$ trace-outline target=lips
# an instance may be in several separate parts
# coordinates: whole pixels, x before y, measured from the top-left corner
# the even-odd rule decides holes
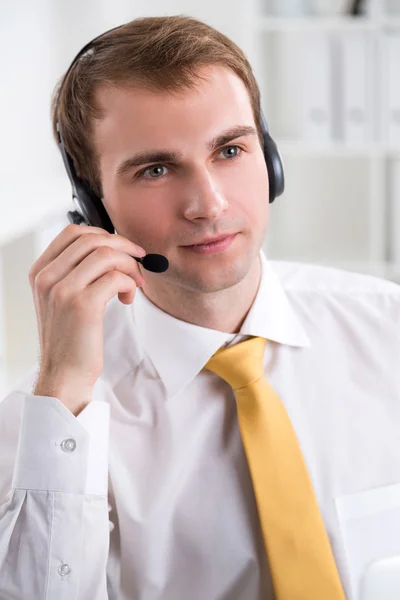
[[[192,246],[205,245],[207,244],[219,242],[233,235],[236,235],[233,233],[231,234],[225,234],[225,235],[213,238],[211,238],[198,242],[196,242],[198,243],[187,245],[191,247]]]
[[[222,238],[215,242],[209,242],[205,244],[198,244],[187,246],[182,246],[182,248],[188,252],[194,253],[200,255],[204,255],[219,254],[226,251],[234,242],[238,235],[239,234],[235,234]]]

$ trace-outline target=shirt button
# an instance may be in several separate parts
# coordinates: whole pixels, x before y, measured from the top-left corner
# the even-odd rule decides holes
[[[76,443],[74,439],[70,438],[69,438],[62,441],[61,446],[62,450],[66,452],[70,452],[74,451],[76,447]]]
[[[58,571],[61,576],[67,575],[69,574],[71,570],[68,564],[63,564],[59,567]]]

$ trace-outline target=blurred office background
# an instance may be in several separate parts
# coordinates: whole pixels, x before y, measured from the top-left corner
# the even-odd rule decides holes
[[[1,127],[0,182],[1,221],[0,226],[0,390],[3,396],[37,362],[39,351],[36,317],[27,275],[31,265],[68,221],[65,213],[73,208],[69,182],[57,147],[52,138],[50,122],[50,96],[56,83],[80,48],[101,32],[139,16],[183,13],[202,19],[228,35],[243,48],[252,64],[261,87],[263,108],[285,163],[286,191],[271,207],[270,226],[264,249],[270,259],[318,263],[369,274],[400,282],[400,77],[400,0],[202,0],[44,0],[0,0]]]

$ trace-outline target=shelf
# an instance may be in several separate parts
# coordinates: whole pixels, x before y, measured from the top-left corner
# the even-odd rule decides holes
[[[318,260],[314,257],[299,257],[285,258],[270,256],[271,260],[294,262],[298,262],[334,268],[347,271],[369,275],[380,278],[389,279],[397,283],[400,283],[400,264],[396,265],[396,264],[386,262],[354,261],[340,261]]]
[[[400,29],[400,16],[387,16],[379,18],[342,16],[322,17],[314,16],[294,17],[264,16],[255,19],[254,28],[259,31],[264,32],[286,31],[293,32],[324,31],[361,31],[368,32],[379,31],[383,29]]]
[[[379,31],[383,24],[387,24],[388,19],[376,19],[361,17],[358,18],[345,16],[331,17],[272,17],[261,17],[256,19],[254,25],[255,29],[262,32],[285,31],[303,32],[308,31]],[[390,19],[391,26],[396,19]]]
[[[382,25],[386,28],[391,29],[400,29],[400,16],[394,16],[390,17],[386,16],[382,21]]]
[[[390,263],[387,264],[386,273],[386,278],[387,278],[400,284],[400,263],[399,265],[395,265]]]
[[[295,156],[313,156],[318,155],[331,157],[358,158],[358,157],[373,158],[400,157],[400,147],[396,147],[385,144],[377,143],[370,143],[359,145],[353,145],[342,142],[334,142],[323,144],[313,144],[302,141],[291,140],[281,140],[274,138],[274,139],[281,154],[292,157]]]
[[[349,271],[366,274],[379,277],[385,277],[387,276],[389,264],[385,262],[355,261],[327,261],[319,262],[314,259],[313,264],[323,265],[339,269],[347,270]]]

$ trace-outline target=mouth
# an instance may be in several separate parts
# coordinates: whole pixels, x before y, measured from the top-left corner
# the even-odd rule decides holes
[[[216,238],[210,241],[192,245],[181,246],[186,250],[200,254],[208,254],[225,251],[234,241],[238,234],[236,233],[220,238]]]
[[[207,238],[198,242],[196,244],[192,244],[189,246],[202,245],[207,245],[207,244],[219,242],[235,234],[222,234],[224,235],[214,237],[212,238]]]

